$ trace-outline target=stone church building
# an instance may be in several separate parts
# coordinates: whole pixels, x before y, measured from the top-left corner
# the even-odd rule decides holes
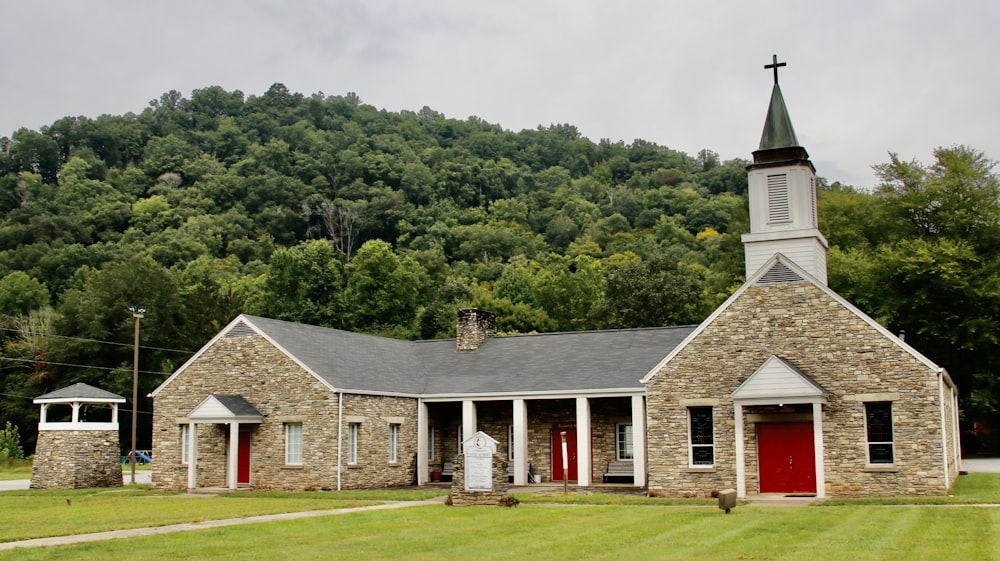
[[[494,316],[484,310],[461,310],[456,339],[408,342],[245,315],[239,316],[154,391],[154,489],[193,489],[201,487],[308,489],[375,488],[427,483],[446,476],[465,436],[483,431],[497,440],[515,485],[568,479],[577,486],[625,481],[658,496],[704,496],[732,486],[741,498],[762,493],[835,497],[887,494],[944,495],[959,476],[957,389],[946,372],[827,287],[825,239],[818,229],[815,172],[805,148],[799,146],[776,79],[760,145],[749,168],[751,232],[744,235],[747,281],[701,325],[496,337]],[[568,471],[563,472],[562,438],[566,438]]]

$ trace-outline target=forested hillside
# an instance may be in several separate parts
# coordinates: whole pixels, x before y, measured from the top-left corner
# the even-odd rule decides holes
[[[126,304],[146,305],[140,333],[140,395],[145,395],[240,312],[408,339],[451,337],[457,307],[477,306],[494,311],[504,334],[698,323],[740,284],[744,272],[740,234],[746,230],[746,160],[722,161],[709,149],[692,156],[644,141],[588,140],[568,123],[515,132],[473,117],[457,121],[428,108],[394,113],[363,104],[356,94],[303,96],[277,84],[258,97],[210,86],[185,96],[171,90],[139,114],[67,117],[37,131],[22,129],[0,139],[0,310],[4,317],[0,366],[0,419],[15,422],[30,450],[38,415],[29,398],[80,380],[131,396],[133,318]],[[882,167],[885,184],[872,193],[821,184],[821,227],[831,240],[831,286],[945,366],[962,383],[965,402],[987,412],[997,391],[993,374],[997,342],[998,223],[997,180],[987,159],[969,148],[941,150],[930,168],[894,160]],[[138,408],[147,413],[151,404],[143,397]]]

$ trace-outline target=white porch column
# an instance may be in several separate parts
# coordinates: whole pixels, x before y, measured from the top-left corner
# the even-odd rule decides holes
[[[816,475],[815,479],[817,488],[816,493],[816,498],[825,498],[825,476],[823,426],[823,418],[822,403],[816,401],[813,405],[814,451],[815,455]]]
[[[81,404],[80,402],[72,402],[71,405],[72,411],[71,422],[75,424],[80,422],[79,415]],[[134,403],[132,407],[135,407]]]
[[[461,443],[475,434],[477,430],[476,403],[471,400],[466,400],[462,402],[462,426]]]
[[[422,401],[418,401],[417,414],[417,485],[423,485],[428,481],[429,469],[428,434],[429,430],[428,417],[428,405]]]
[[[188,427],[188,443],[189,447],[188,454],[188,482],[187,486],[189,490],[196,488],[196,474],[197,452],[197,425],[193,422],[189,422]]]
[[[591,486],[592,462],[591,439],[591,417],[589,403],[589,399],[585,397],[577,397],[576,402],[577,450],[577,481],[579,486]]]
[[[240,426],[238,422],[229,422],[229,435],[230,439],[229,446],[229,453],[227,471],[227,480],[228,488],[233,490],[237,489],[238,484],[237,477],[238,464],[239,430]]]
[[[514,454],[514,485],[526,485],[528,481],[527,475],[528,471],[527,420],[527,412],[526,401],[523,399],[515,399],[513,402],[513,415],[512,419],[513,429],[513,440],[512,447]]]
[[[737,495],[738,498],[746,498],[746,483],[745,466],[743,406],[739,402],[734,402],[735,440],[736,465]]]
[[[633,454],[634,486],[643,488],[646,484],[646,475],[647,471],[646,460],[646,432],[644,398],[641,394],[631,397],[631,406],[633,446]]]

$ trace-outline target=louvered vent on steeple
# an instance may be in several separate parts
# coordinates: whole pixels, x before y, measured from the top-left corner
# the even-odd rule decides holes
[[[251,336],[255,334],[254,330],[247,325],[246,323],[241,321],[233,326],[224,336],[224,338],[240,337]]]
[[[799,282],[805,280],[799,275],[793,271],[783,263],[778,261],[758,280],[757,284],[774,284],[794,282]]]
[[[790,211],[789,192],[788,179],[786,174],[767,175],[768,223],[788,222],[791,218]]]

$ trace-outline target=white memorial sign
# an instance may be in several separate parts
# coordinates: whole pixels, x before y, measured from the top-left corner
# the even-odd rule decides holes
[[[483,431],[479,431],[470,438],[464,442],[465,467],[464,472],[466,491],[493,491],[493,456],[496,452],[498,441],[487,435]]]

